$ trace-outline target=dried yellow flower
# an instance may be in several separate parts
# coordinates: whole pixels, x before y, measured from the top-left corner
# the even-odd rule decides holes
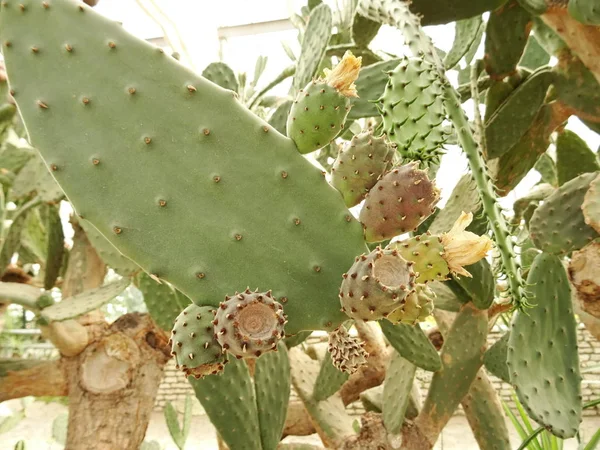
[[[339,93],[347,97],[358,97],[355,84],[354,83],[358,77],[361,66],[362,57],[355,57],[350,51],[346,51],[340,63],[331,70],[327,69],[324,70],[326,83],[330,86],[334,87]]]
[[[441,239],[444,250],[443,256],[446,261],[451,272],[456,274],[470,277],[472,276],[463,266],[471,265],[484,258],[488,252],[492,247],[492,240],[487,236],[479,236],[471,232],[465,231],[466,227],[472,222],[473,217],[472,213],[467,213],[463,212],[457,220],[449,232],[442,234]]]

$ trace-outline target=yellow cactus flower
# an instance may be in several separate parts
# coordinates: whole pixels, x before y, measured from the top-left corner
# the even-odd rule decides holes
[[[448,233],[442,234],[441,239],[444,250],[443,256],[446,261],[451,272],[455,274],[471,277],[472,276],[463,266],[471,265],[484,258],[488,252],[492,247],[492,240],[487,236],[479,236],[471,232],[465,231],[466,227],[473,221],[473,214],[463,212]]]
[[[362,57],[355,57],[350,51],[346,51],[340,63],[331,70],[327,69],[324,70],[326,83],[330,86],[334,87],[339,93],[347,97],[358,97],[355,84],[354,83],[358,77],[362,61]]]

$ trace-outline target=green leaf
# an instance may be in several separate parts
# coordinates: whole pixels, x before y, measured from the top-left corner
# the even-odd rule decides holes
[[[185,442],[184,442],[182,433],[179,424],[177,412],[170,402],[167,402],[164,407],[163,410],[164,415],[168,430],[174,442],[180,450],[182,450]]]

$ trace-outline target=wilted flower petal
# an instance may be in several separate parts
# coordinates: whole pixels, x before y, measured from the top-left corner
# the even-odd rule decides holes
[[[327,69],[324,70],[326,84],[335,88],[343,95],[347,97],[358,97],[355,84],[354,83],[358,76],[361,66],[362,57],[355,57],[350,51],[346,51],[340,63],[331,70]]]

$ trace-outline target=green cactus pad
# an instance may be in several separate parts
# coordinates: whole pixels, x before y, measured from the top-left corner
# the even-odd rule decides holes
[[[510,333],[506,333],[487,350],[484,355],[483,360],[486,369],[493,375],[510,384],[510,376],[507,362],[508,344],[510,336]]]
[[[324,3],[322,3],[312,10],[305,30],[303,36],[300,56],[293,81],[293,85],[296,91],[307,85],[316,75],[321,62],[325,54],[331,34],[332,24],[332,14],[330,8]]]
[[[554,187],[558,186],[558,180],[556,164],[550,155],[544,152],[540,157],[535,164],[534,168],[540,173],[541,177],[541,181],[550,185]]]
[[[262,450],[260,429],[258,421],[258,414],[254,390],[248,368],[244,360],[238,360],[234,358],[227,364],[223,373],[218,376],[210,376],[199,379],[189,376],[188,380],[192,386],[197,397],[217,431],[230,449]]]
[[[558,182],[559,186],[584,173],[594,172],[600,170],[600,164],[596,155],[588,146],[584,140],[580,138],[577,134],[569,130],[564,130],[558,134],[556,141],[556,163]]]
[[[270,291],[265,293],[246,289],[245,291],[231,296],[226,296],[224,301],[219,305],[213,322],[215,335],[223,350],[239,358],[246,357],[259,357],[263,353],[276,350],[278,341],[285,336],[284,327],[286,321],[282,305],[274,300]]]
[[[238,91],[238,81],[232,69],[226,64],[222,62],[214,62],[207,66],[202,73],[203,77],[223,88],[236,92]]]
[[[596,177],[599,172],[583,174],[564,184],[546,199],[543,204],[536,209],[530,221],[530,235],[535,245],[544,252],[561,255],[580,249],[598,236],[597,232],[585,223],[585,219],[581,208],[585,195],[589,188],[590,184]]]
[[[529,416],[558,437],[567,438],[575,436],[581,422],[581,379],[577,346],[577,326],[572,308],[570,288],[565,270],[560,259],[556,256],[543,253],[537,256],[530,270],[527,281],[533,296],[533,302],[537,305],[526,313],[518,312],[513,319],[508,346],[508,355],[507,360],[511,381]]]
[[[354,42],[357,46],[366,48],[377,34],[382,24],[378,22],[369,19],[357,13],[354,17],[352,28],[352,37]]]
[[[596,230],[596,232],[600,234],[600,173],[590,184],[590,186],[584,197],[584,201],[581,208],[583,212],[585,223]]]
[[[321,365],[314,388],[313,397],[316,401],[321,401],[325,400],[334,394],[339,390],[349,377],[349,373],[338,370],[333,364],[331,355],[328,351],[321,362]]]
[[[339,296],[343,311],[350,317],[361,320],[377,320],[382,318],[403,305],[405,297],[414,289],[415,274],[412,268],[412,263],[407,262],[396,250],[384,250],[377,248],[367,255],[363,254],[357,258],[351,268],[344,274]]]
[[[63,229],[61,219],[59,213],[59,207],[54,205],[45,205],[47,220],[46,226],[47,234],[46,264],[44,269],[44,289],[48,290],[53,288],[60,273],[63,262],[65,251],[65,246]]]
[[[99,232],[92,224],[85,220],[80,220],[79,224],[83,229],[90,242],[103,261],[118,274],[122,276],[130,276],[142,270],[140,267],[128,258],[121,254],[110,241]]]
[[[416,366],[401,356],[395,351],[391,357],[386,373],[386,377],[384,382],[382,411],[384,424],[387,431],[393,434],[398,434],[401,430],[411,395],[411,391],[416,370]]]
[[[488,309],[494,301],[495,285],[495,278],[489,263],[485,258],[473,264],[466,267],[467,270],[471,273],[472,277],[461,276],[459,277],[455,276],[453,280],[449,281],[447,284],[459,298],[462,297],[466,302],[471,301],[478,308],[484,310]]]
[[[305,88],[300,90],[291,108],[287,121],[287,134],[295,143],[300,153],[309,153],[323,147],[336,137],[343,128],[350,108],[350,99],[339,93],[336,89],[322,81],[312,81]]]
[[[556,88],[556,92],[561,102],[572,108],[575,114],[583,117],[590,116],[598,117],[600,114],[600,85],[596,79],[594,74],[587,68],[579,58],[564,49],[560,56],[558,64],[552,68],[555,75],[553,83]],[[552,43],[558,47],[558,43]]]
[[[281,134],[286,135],[287,132],[286,127],[287,121],[293,102],[292,100],[287,100],[280,104],[271,115],[268,122],[274,128]]]
[[[515,0],[511,0],[491,13],[486,28],[485,53],[484,59],[486,71],[494,78],[501,79],[514,72],[525,48],[531,27],[531,15]]]
[[[413,58],[404,58],[392,72],[381,99],[382,103],[381,112],[383,119],[383,129],[392,143],[397,144],[397,150],[405,161],[416,160],[434,164],[439,162],[439,158],[443,152],[442,147],[447,138],[442,123],[446,117],[442,93],[442,81],[433,65],[425,60]]]
[[[190,300],[167,283],[165,282],[160,283],[154,280],[147,273],[140,273],[137,278],[137,285],[143,296],[146,307],[153,320],[161,329],[170,331],[180,313],[190,304]]]
[[[344,438],[354,434],[353,419],[346,411],[339,392],[335,394],[326,400],[319,402],[314,399],[312,395],[319,371],[319,362],[313,360],[297,346],[289,350],[292,384],[307,410],[323,443],[330,448],[336,448]]]
[[[413,13],[422,17],[422,26],[431,25],[444,24],[458,20],[470,18],[474,16],[478,16],[487,11],[491,11],[502,5],[507,0],[482,0],[474,2],[469,0],[447,0],[432,2],[428,0],[413,0],[410,5],[410,8]]]
[[[19,198],[27,196],[33,192],[37,194],[44,202],[55,203],[59,202],[64,197],[64,193],[50,173],[39,154],[37,154],[30,159],[20,171],[15,179],[12,187],[11,194],[14,198]]]
[[[397,250],[406,260],[414,263],[413,269],[417,274],[416,283],[423,284],[434,280],[443,281],[447,279],[449,273],[449,269],[447,263],[443,257],[444,249],[439,236],[435,235],[424,234],[397,242],[392,243],[388,247]]]
[[[360,213],[359,219],[365,229],[365,239],[369,242],[379,242],[413,230],[434,212],[434,208],[439,199],[439,190],[435,187],[435,183],[429,180],[427,172],[418,169],[418,163],[414,162],[393,169],[380,179],[367,195],[366,200]]]
[[[177,317],[172,327],[171,340],[171,354],[175,356],[177,368],[181,370],[188,376],[192,375],[197,378],[222,373],[226,360],[221,347],[215,338],[212,324],[215,308],[208,306],[201,307],[191,303]]]
[[[578,21],[588,25],[600,25],[600,9],[596,0],[569,0],[567,9],[570,15]]]
[[[416,291],[408,295],[403,305],[388,315],[387,319],[394,324],[403,323],[413,325],[424,321],[432,314],[434,307],[434,299],[436,299],[436,294],[427,285],[416,285]]]
[[[76,317],[87,313],[99,308],[119,295],[129,286],[130,281],[127,277],[122,279],[105,285],[95,289],[91,289],[71,297],[64,299],[60,302],[46,308],[41,312],[41,317],[48,322],[55,321],[62,321]]]
[[[428,284],[428,285],[432,290],[435,294],[435,308],[451,312],[458,312],[462,306],[465,302],[457,297],[455,293],[450,289],[446,283],[434,281]]]
[[[433,234],[439,234],[449,232],[462,212],[475,214],[481,207],[481,203],[475,182],[470,174],[466,174],[460,178],[445,206],[438,213],[429,227],[428,231]]]
[[[550,61],[550,56],[540,44],[537,38],[532,34],[530,34],[522,57],[519,63],[519,66],[531,70],[535,70],[540,67],[548,65]]]
[[[467,419],[479,446],[479,450],[511,450],[509,434],[504,413],[497,390],[483,370],[484,369],[480,369],[475,379],[472,383],[468,393],[464,398],[461,403],[466,415]]]
[[[47,10],[38,1],[24,0],[24,13],[15,2],[3,7],[0,19],[2,43],[11,42],[4,53],[12,88],[33,145],[41,151],[56,180],[66,191],[78,214],[87,219],[123,253],[148,272],[168,281],[199,305],[217,305],[225,294],[246,286],[273,286],[277,299],[286,298],[291,320],[286,330],[290,334],[309,329],[335,329],[344,318],[335,299],[340,275],[365,248],[359,225],[349,214],[337,192],[329,186],[320,171],[298,153],[294,144],[253,115],[227,91],[193,74],[161,50],[126,33],[120,25],[73,1],[54,2]]]
[[[383,333],[393,347],[402,357],[415,365],[425,370],[435,372],[441,368],[441,363],[439,355],[431,343],[418,324],[412,325],[401,323],[394,325],[390,322],[386,320],[381,320],[380,323]]]
[[[489,159],[500,157],[507,152],[518,142],[531,126],[542,105],[548,89],[552,80],[552,74],[549,68],[542,68],[530,76],[513,91],[508,96],[489,118],[486,122],[485,129],[487,155]]]
[[[275,450],[280,440],[284,428],[290,393],[291,380],[290,375],[290,366],[287,348],[283,342],[278,342],[277,352],[271,352],[264,355],[256,361],[254,376],[254,382],[262,446],[262,450]]]
[[[355,83],[359,97],[355,97],[351,98],[352,107],[348,115],[348,120],[355,120],[360,118],[373,117],[379,116],[379,112],[375,102],[382,96],[386,85],[389,79],[388,73],[397,67],[400,62],[399,58],[380,62],[362,68]]]
[[[457,21],[455,27],[455,37],[452,47],[445,57],[444,60],[444,64],[447,70],[452,69],[471,48],[475,43],[481,31],[484,26],[482,17],[479,15],[473,17]]]
[[[3,143],[2,148],[0,148],[0,169],[3,173],[10,172],[17,174],[26,164],[29,160],[37,155],[36,150],[26,145],[24,145],[14,139],[6,139]]]
[[[354,136],[352,139],[338,155],[331,170],[331,184],[342,193],[346,206],[351,207],[356,205],[362,201],[370,189],[376,184],[378,180],[391,166],[394,153],[394,149],[390,146],[385,137],[374,137],[372,130]]]

